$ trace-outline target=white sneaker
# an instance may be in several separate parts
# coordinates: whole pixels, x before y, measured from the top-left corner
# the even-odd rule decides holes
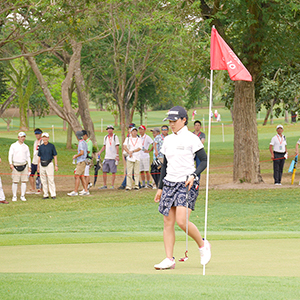
[[[84,189],[77,194],[81,195],[86,192],[85,191],[85,190]]]
[[[88,185],[88,189],[90,189],[93,185],[94,184],[90,183]]]
[[[25,197],[26,196],[21,196],[20,199],[22,201],[27,201]]]
[[[200,248],[199,247],[201,262],[202,265],[205,265],[210,261],[211,257],[211,248],[210,243],[206,240],[204,240],[204,246]]]
[[[66,194],[69,196],[78,196],[78,192],[73,191],[69,193]]]
[[[84,192],[79,195],[85,196],[90,195],[90,192],[88,191],[86,192],[85,190]]]
[[[12,200],[13,202],[17,201],[17,197],[13,197]]]
[[[169,259],[170,258],[165,258],[161,263],[154,265],[154,268],[157,270],[174,269],[175,267],[175,261],[174,257],[173,260]]]
[[[28,190],[30,191],[26,191],[26,194],[36,194],[36,191]]]

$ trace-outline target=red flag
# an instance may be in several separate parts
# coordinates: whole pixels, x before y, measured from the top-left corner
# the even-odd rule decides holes
[[[252,76],[239,59],[222,38],[218,33],[216,29],[213,26],[211,34],[211,70],[227,70],[229,74],[231,80],[235,81],[240,80],[248,81],[252,81]]]

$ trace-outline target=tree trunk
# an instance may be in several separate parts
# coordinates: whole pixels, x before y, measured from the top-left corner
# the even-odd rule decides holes
[[[81,70],[80,61],[81,63],[81,54],[82,44],[80,43],[74,43],[72,49],[73,47],[73,52],[76,56],[75,65],[75,70],[74,72],[76,85],[76,89],[78,98],[79,112],[83,125],[83,126],[89,133],[89,135],[93,143],[93,144],[97,145],[97,143],[94,131],[94,125],[90,115],[88,101],[88,96],[86,92],[86,89],[83,76]]]
[[[16,88],[2,105],[1,104],[0,111],[0,118],[2,115],[6,110],[9,106],[11,102],[15,99],[16,93]]]
[[[65,79],[62,83],[62,98],[64,106],[63,107],[59,106],[53,97],[43,76],[39,69],[34,57],[26,57],[28,62],[36,76],[42,89],[46,99],[50,107],[59,117],[68,122],[71,126],[74,132],[82,130],[82,128],[78,119],[76,116],[74,111],[70,103],[69,96],[69,90],[74,72],[75,59],[73,54],[70,61],[68,73]]]
[[[71,128],[70,124],[68,124],[67,137],[66,145],[66,149],[71,149],[72,147],[72,126]]]
[[[255,100],[254,95],[255,91],[253,82],[240,81],[236,81],[235,85],[234,106],[233,110],[234,120],[234,157],[233,180],[235,182],[241,182],[258,183],[263,182],[260,172],[258,140],[256,118]]]
[[[285,123],[287,123],[288,125],[289,121],[289,115],[288,110],[285,110]]]

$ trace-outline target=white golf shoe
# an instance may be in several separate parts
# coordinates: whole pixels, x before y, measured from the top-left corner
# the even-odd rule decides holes
[[[22,201],[27,201],[25,197],[26,196],[21,196],[20,199]]]
[[[204,240],[204,246],[200,248],[199,247],[200,254],[201,264],[204,265],[205,265],[210,261],[211,257],[211,248],[210,243],[206,240]]]
[[[174,257],[173,260],[168,258],[165,258],[161,263],[154,265],[154,267],[156,270],[160,270],[173,269],[175,268],[175,261]]]

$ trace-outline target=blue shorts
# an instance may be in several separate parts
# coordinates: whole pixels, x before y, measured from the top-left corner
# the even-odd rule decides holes
[[[37,171],[37,165],[33,164],[31,164],[31,172],[30,176],[33,177]]]
[[[185,182],[171,182],[164,179],[163,182],[164,184],[161,198],[159,204],[159,212],[165,216],[168,216],[170,211],[171,207],[186,206],[186,191]],[[192,210],[194,210],[197,197],[199,193],[199,182],[195,180],[191,189],[188,194],[188,207]]]

